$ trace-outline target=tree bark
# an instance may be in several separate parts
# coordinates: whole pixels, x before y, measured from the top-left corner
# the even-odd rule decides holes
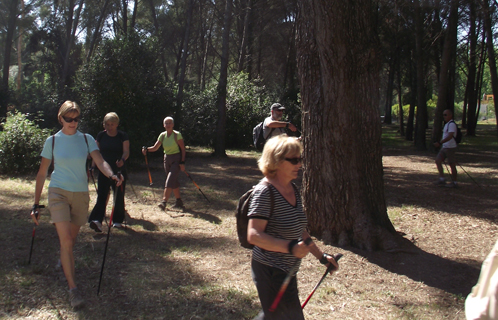
[[[384,194],[381,142],[381,125],[378,105],[380,98],[378,89],[380,64],[379,45],[375,28],[375,1],[363,0],[353,0],[341,2],[332,2],[328,0],[300,0],[299,5],[297,43],[298,68],[300,76],[303,119],[304,155],[303,178],[303,201],[308,220],[309,232],[326,243],[344,246],[351,245],[368,250],[396,250],[398,243],[394,228],[388,217]]]
[[[488,53],[488,62],[490,71],[491,79],[492,92],[494,97],[495,114],[498,115],[498,103],[496,103],[496,99],[498,99],[498,75],[495,54],[493,40],[492,26],[491,13],[491,9],[489,5],[489,0],[483,0],[484,8],[484,24],[486,32],[487,38],[486,45]],[[497,125],[497,136],[498,134],[498,117],[496,117]]]
[[[432,141],[440,141],[442,134],[443,117],[442,114],[445,109],[454,110],[454,102],[453,100],[451,80],[452,66],[452,57],[455,57],[458,21],[458,10],[459,0],[452,0],[444,44],[438,86],[438,99],[434,119],[432,134]]]
[[[426,96],[426,87],[425,83],[426,79],[425,57],[424,48],[423,49],[424,43],[423,14],[421,5],[419,0],[415,0],[415,22],[416,54],[417,76],[416,86],[417,88],[417,106],[415,132],[415,147],[419,150],[425,150],[426,148],[427,111]]]
[[[468,77],[467,79],[465,100],[467,108],[465,110],[462,121],[462,127],[466,127],[467,135],[475,136],[475,121],[477,106],[477,88],[476,84],[477,68],[477,56],[476,52],[478,37],[477,39],[476,22],[476,9],[474,1],[469,1],[469,16],[470,22],[468,39],[469,47]]]
[[[217,90],[217,100],[218,114],[214,155],[220,157],[226,157],[226,115],[227,111],[226,107],[227,89],[228,68],[229,48],[229,43],[230,29],[232,17],[232,0],[226,0],[224,20],[224,28],[222,38],[222,50],[220,74]]]
[[[3,61],[3,69],[2,82],[0,86],[0,118],[5,118],[7,114],[7,109],[9,97],[9,73],[11,54],[14,35],[16,27],[17,19],[19,12],[19,4],[18,0],[10,0],[8,7],[9,9],[7,21],[7,31],[5,39],[5,43]]]
[[[185,34],[183,43],[180,73],[178,84],[178,91],[176,104],[175,117],[177,122],[180,127],[182,122],[181,119],[181,112],[183,101],[183,91],[185,79],[186,69],[186,63],[188,55],[188,47],[190,35],[190,30],[192,18],[193,9],[195,0],[190,0],[189,5],[187,11],[187,19],[186,23]]]

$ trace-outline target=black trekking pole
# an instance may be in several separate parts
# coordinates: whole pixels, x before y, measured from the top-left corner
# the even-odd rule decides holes
[[[185,172],[184,170],[184,172],[189,178],[201,193],[208,202],[210,203],[209,199],[206,196],[202,191],[195,181],[193,179],[186,170]]]
[[[458,165],[467,175],[479,188],[482,188],[469,174],[459,163],[457,163]]]
[[[305,301],[302,306],[302,309],[305,309],[304,308],[316,290],[325,278],[335,267],[333,264],[330,264],[323,275],[320,280],[313,289],[309,296],[308,297]],[[334,258],[337,263],[339,260],[343,255],[339,253],[332,256]]]
[[[36,223],[33,227],[31,244],[30,249],[29,255],[28,264],[30,264],[32,253],[34,243],[36,228]],[[40,208],[44,208],[46,206],[42,205],[34,205],[31,212],[34,212],[35,219],[38,219],[39,213],[38,209]]]
[[[113,195],[113,204],[110,219],[110,221],[108,225],[108,230],[106,242],[103,259],[102,263],[101,270],[98,287],[97,296],[99,295],[102,278],[103,273],[104,269],[105,261],[107,250],[111,229],[113,217],[116,204],[117,194],[118,190],[118,186],[116,186]]]

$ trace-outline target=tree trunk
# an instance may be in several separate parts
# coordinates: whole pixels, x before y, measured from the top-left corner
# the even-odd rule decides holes
[[[83,7],[84,0],[80,0],[78,6],[76,13],[76,16],[73,20],[71,17],[72,24],[71,31],[68,35],[68,37],[66,40],[66,50],[64,60],[63,70],[61,80],[62,78],[62,82],[63,88],[69,86],[70,82],[68,78],[70,70],[69,68],[70,64],[70,57],[73,43],[75,42],[75,38],[80,15]],[[74,13],[74,8],[70,11]],[[71,2],[73,4],[75,3]]]
[[[105,0],[105,2],[98,19],[90,44],[88,52],[86,57],[86,61],[89,62],[92,55],[93,55],[93,51],[98,38],[100,35],[101,30],[102,26],[102,21],[103,21],[106,16],[107,18],[106,10],[110,1],[111,0]]]
[[[492,23],[491,16],[491,9],[489,5],[489,0],[484,0],[484,24],[486,32],[487,38],[486,42],[488,54],[488,62],[490,71],[491,79],[492,92],[494,97],[495,114],[498,115],[498,104],[495,99],[498,99],[498,75],[495,54],[493,42]],[[497,125],[497,135],[498,133],[498,116],[496,117]]]
[[[391,57],[389,65],[389,71],[387,87],[386,92],[385,110],[384,119],[384,123],[387,124],[392,124],[392,101],[394,86],[395,71],[394,62],[395,58]]]
[[[467,107],[464,111],[467,110],[466,114],[464,113],[462,121],[462,128],[466,123],[467,135],[475,136],[475,121],[477,106],[477,88],[476,83],[477,67],[476,50],[477,46],[476,17],[476,10],[474,1],[469,1],[469,16],[470,22],[468,39],[469,45],[469,52],[468,75],[466,87],[466,94],[465,99]]]
[[[181,112],[183,101],[183,91],[185,79],[186,69],[186,63],[188,55],[188,48],[190,33],[190,29],[191,23],[194,4],[195,0],[190,0],[189,5],[187,12],[187,18],[184,38],[182,52],[181,66],[180,75],[178,83],[178,92],[177,97],[175,115],[175,119],[180,127],[182,122],[181,119]]]
[[[415,0],[415,6],[416,44],[417,80],[417,106],[415,132],[415,147],[419,150],[425,150],[426,148],[427,111],[426,96],[426,88],[425,83],[426,79],[425,60],[425,55],[423,47],[424,30],[423,27],[423,14],[421,5],[419,0]]]
[[[226,115],[227,111],[226,107],[227,89],[228,68],[229,48],[229,43],[230,29],[232,17],[232,0],[226,0],[224,20],[224,26],[222,38],[222,51],[220,72],[220,76],[217,88],[217,100],[218,114],[214,155],[220,157],[226,157]]]
[[[452,59],[455,55],[457,35],[458,19],[458,10],[459,0],[452,0],[444,44],[438,87],[438,98],[437,105],[434,117],[434,121],[432,133],[432,141],[441,141],[443,118],[442,114],[445,109],[455,110],[451,92],[451,85]]]
[[[245,10],[244,23],[242,38],[240,49],[237,72],[241,72],[244,68],[245,61],[246,57],[247,44],[248,42],[249,28],[252,6],[252,0],[247,0],[246,6]]]
[[[5,118],[7,113],[7,109],[9,98],[9,74],[10,62],[13,40],[16,27],[17,20],[18,14],[18,7],[19,3],[18,0],[10,0],[9,7],[7,27],[6,33],[3,60],[3,69],[2,82],[0,86],[0,118]]]
[[[388,217],[384,194],[381,142],[381,126],[378,106],[380,97],[378,88],[380,61],[378,54],[379,44],[375,30],[375,1],[363,0],[333,2],[326,0],[300,0],[299,5],[297,43],[298,69],[300,74],[303,120],[304,154],[303,187],[303,201],[308,220],[310,233],[328,243],[342,246],[351,245],[368,250],[394,250],[397,245],[394,228]],[[358,134],[369,132],[359,139]]]
[[[21,24],[19,27],[18,37],[17,56],[18,65],[17,84],[17,89],[19,95],[21,92],[22,66],[22,48],[23,28]],[[25,18],[25,9],[24,0],[21,0],[21,10],[22,14],[21,19],[23,22]]]
[[[402,59],[397,59],[397,78],[398,90],[397,88],[398,94],[398,110],[399,114],[398,119],[399,131],[401,137],[405,136],[404,125],[403,103],[402,98],[403,89],[402,84],[402,79],[400,61]],[[399,55],[399,51],[398,49],[398,53]]]

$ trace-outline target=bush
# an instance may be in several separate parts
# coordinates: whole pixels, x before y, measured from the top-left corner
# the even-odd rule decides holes
[[[27,118],[28,115],[21,114],[20,112],[8,113],[6,121],[3,125],[3,130],[0,134],[0,173],[30,173],[34,172],[38,169],[40,162],[40,154],[45,141],[50,134],[49,129],[41,129],[32,121]]]
[[[274,94],[257,79],[249,80],[248,75],[243,72],[229,76],[227,88],[226,148],[250,148],[252,144],[252,131],[255,126],[270,115],[270,107],[273,103],[278,101]],[[201,93],[190,92],[184,101],[183,128],[178,128],[182,133],[187,144],[192,145],[213,146],[216,138],[216,127],[218,116],[218,112],[216,104],[217,92],[217,82],[213,81]],[[300,113],[298,106],[287,102],[283,102],[286,107],[286,113],[292,122],[298,121],[295,116]]]

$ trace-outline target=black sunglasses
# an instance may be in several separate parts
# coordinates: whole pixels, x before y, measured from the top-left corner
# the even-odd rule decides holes
[[[62,117],[66,123],[70,123],[74,121],[74,122],[78,122],[80,119],[80,117],[79,116],[74,118],[66,117],[62,116],[64,117]]]
[[[284,159],[294,165],[298,165],[297,164],[302,162],[303,159],[301,157],[298,157],[294,158],[286,158]]]

